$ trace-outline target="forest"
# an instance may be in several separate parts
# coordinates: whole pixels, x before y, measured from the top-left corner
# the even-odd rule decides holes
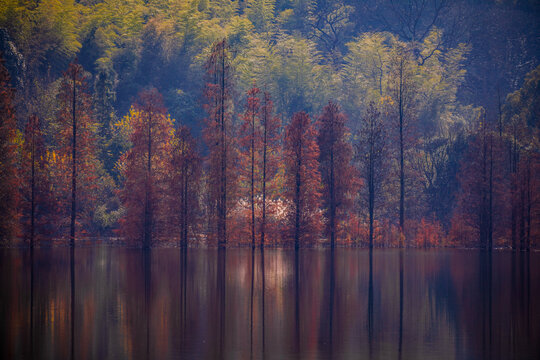
[[[533,0],[406,0],[169,0],[0,0],[0,244],[6,246],[40,246],[112,243],[146,248],[164,246],[361,247],[462,247],[532,249],[540,247],[540,4]]]

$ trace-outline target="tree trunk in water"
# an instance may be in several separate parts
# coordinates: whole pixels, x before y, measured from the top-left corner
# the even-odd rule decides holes
[[[74,353],[75,325],[75,276],[74,265],[75,261],[74,256],[74,248],[72,245],[70,248],[70,268],[71,302],[71,358],[73,360],[75,359]]]
[[[399,308],[399,334],[398,355],[398,359],[402,359],[402,354],[403,332],[403,311],[404,289],[404,273],[403,254],[403,250],[399,250]]]

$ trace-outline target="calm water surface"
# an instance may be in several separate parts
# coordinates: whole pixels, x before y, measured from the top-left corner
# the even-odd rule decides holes
[[[133,249],[99,247],[75,249],[36,249],[32,255],[29,250],[0,249],[0,358],[87,359],[326,359],[540,359],[540,253],[525,254],[497,251],[492,254],[469,250],[374,250],[372,256],[364,249],[306,250],[263,250],[239,249],[219,250],[191,249],[186,252],[178,249],[155,249],[150,252]]]

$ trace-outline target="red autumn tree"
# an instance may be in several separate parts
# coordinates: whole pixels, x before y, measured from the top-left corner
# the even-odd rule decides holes
[[[477,245],[486,249],[492,249],[493,243],[494,213],[493,205],[495,193],[495,183],[494,134],[486,120],[484,111],[479,116],[476,129],[472,136],[469,148],[463,160],[459,174],[459,178],[461,190],[457,200],[457,206],[453,215],[451,232],[454,238],[459,238],[468,245]]]
[[[200,184],[202,160],[199,153],[197,143],[187,126],[180,126],[175,132],[172,159],[172,172],[170,190],[170,194],[172,203],[171,210],[171,224],[174,232],[178,231],[180,239],[180,244],[183,248],[188,246],[189,232],[195,233],[198,229],[198,220]]]
[[[263,248],[268,226],[268,215],[273,215],[276,211],[275,207],[268,207],[268,200],[276,200],[277,196],[277,186],[276,181],[279,168],[280,152],[280,129],[281,123],[279,118],[273,114],[273,103],[268,92],[264,91],[262,95],[262,102],[260,110],[261,134],[262,171],[261,182],[261,194],[262,198],[261,209],[260,236],[260,243]]]
[[[208,218],[209,235],[216,240],[219,246],[226,246],[228,233],[227,227],[229,213],[236,201],[235,191],[237,175],[233,124],[231,111],[232,105],[231,95],[232,91],[232,84],[229,48],[226,39],[214,44],[210,55],[205,65],[207,74],[207,81],[204,93],[207,101],[205,107],[208,115],[204,132],[204,138],[209,149],[208,164],[208,189],[209,193]]]
[[[95,199],[95,187],[96,171],[98,167],[96,155],[96,125],[92,115],[91,97],[88,92],[87,78],[81,65],[72,62],[63,76],[58,97],[59,101],[58,122],[58,145],[57,158],[54,163],[55,187],[61,203],[61,207],[64,214],[63,218],[69,218],[69,231],[70,246],[74,246],[74,242],[76,234],[76,224],[79,223],[84,231],[87,231],[93,214],[93,206]]]
[[[124,186],[120,193],[120,197],[126,210],[126,214],[121,221],[121,232],[128,240],[138,242],[145,248],[152,246],[153,241],[167,233],[169,182],[169,174],[171,170],[171,163],[173,124],[171,119],[166,113],[161,94],[153,88],[141,92],[126,118],[125,124],[129,129],[132,146],[121,158],[124,178]]]
[[[242,182],[247,190],[250,210],[249,222],[250,226],[251,244],[253,248],[255,247],[256,231],[255,233],[256,223],[255,207],[256,197],[256,188],[258,190],[259,178],[255,175],[259,173],[259,161],[260,155],[259,151],[260,141],[260,97],[259,99],[260,90],[255,86],[247,92],[247,99],[245,111],[242,117],[243,121],[240,130],[240,139],[239,144],[241,166],[243,177]]]
[[[324,108],[319,120],[319,126],[318,145],[320,150],[319,159],[319,167],[322,178],[323,189],[322,197],[326,219],[326,227],[325,231],[330,240],[331,247],[334,247],[337,235],[337,231],[341,223],[346,217],[348,211],[352,204],[352,188],[355,178],[355,170],[351,164],[352,156],[352,147],[347,140],[347,136],[348,130],[345,125],[347,119],[336,103],[330,101]]]
[[[16,162],[17,147],[15,142],[17,129],[16,125],[15,110],[13,104],[14,92],[10,84],[10,77],[8,72],[4,65],[4,61],[0,53],[0,219],[0,241],[9,241],[13,239],[17,231],[17,227],[18,221],[17,217],[18,197],[18,184]]]
[[[39,119],[36,115],[31,115],[25,127],[24,137],[24,141],[21,153],[21,219],[23,227],[23,235],[33,248],[35,240],[47,238],[54,234],[54,226],[57,221],[56,216],[56,208],[50,186],[47,154],[44,143],[44,137]]]
[[[512,207],[511,214],[511,244],[513,249],[524,251],[529,251],[531,247],[531,240],[538,236],[537,230],[540,222],[540,183],[539,179],[540,159],[538,152],[539,146],[538,139],[533,136],[523,136],[519,142],[519,150],[513,147],[512,151],[519,151],[519,156],[515,165],[515,173],[511,173],[511,186],[510,193],[511,199],[510,203]]]
[[[415,246],[423,248],[436,247],[443,244],[444,236],[442,228],[440,224],[437,220],[427,220],[424,218],[422,218],[417,228],[415,239]]]
[[[297,250],[301,244],[313,243],[317,240],[322,226],[321,219],[321,176],[319,170],[319,148],[317,144],[317,132],[306,112],[300,112],[293,115],[291,122],[286,128],[286,133],[284,150],[285,172],[285,196],[289,204],[288,223],[288,234]]]

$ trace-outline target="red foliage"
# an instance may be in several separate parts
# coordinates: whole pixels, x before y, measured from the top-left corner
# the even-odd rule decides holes
[[[208,223],[209,237],[221,246],[226,244],[229,233],[227,226],[229,214],[236,203],[236,188],[237,174],[234,133],[231,111],[231,93],[232,87],[230,69],[230,57],[227,42],[223,40],[214,44],[210,55],[206,63],[207,81],[205,88],[205,95],[207,102],[205,106],[208,116],[205,121],[204,139],[209,149],[207,178],[208,192]]]
[[[70,224],[70,238],[75,239],[75,224],[81,226],[83,232],[88,232],[93,214],[95,197],[97,160],[96,155],[96,125],[92,115],[92,102],[88,90],[87,78],[81,65],[72,62],[64,74],[62,80],[58,97],[59,102],[57,143],[58,147],[57,152],[52,156],[54,161],[50,162],[54,189],[60,205],[60,228],[66,228]],[[61,234],[67,232],[61,230]]]
[[[33,247],[34,241],[45,239],[49,239],[55,234],[56,230],[55,226],[57,222],[57,209],[51,189],[49,177],[49,163],[39,119],[36,115],[31,115],[25,127],[24,138],[21,154],[21,166],[20,171],[21,185],[20,189],[21,193],[21,216],[23,236]]]
[[[242,117],[243,121],[240,130],[239,148],[240,172],[241,176],[242,198],[247,200],[249,204],[249,215],[245,220],[245,225],[249,224],[249,231],[252,247],[255,247],[256,231],[256,221],[255,217],[256,195],[259,191],[260,177],[259,178],[260,168],[260,147],[261,143],[260,134],[260,101],[259,97],[260,89],[254,86],[247,93],[246,109]]]
[[[470,141],[468,150],[463,158],[460,171],[458,175],[461,189],[457,199],[457,205],[454,211],[449,234],[449,243],[453,245],[478,246],[485,248],[491,248],[495,245],[498,238],[504,240],[506,236],[506,221],[507,215],[503,208],[504,199],[507,194],[503,187],[503,180],[501,162],[503,148],[489,123],[486,122],[485,113],[481,113]]]
[[[279,179],[278,174],[281,157],[281,139],[280,132],[281,122],[279,118],[273,114],[273,103],[268,92],[264,92],[262,96],[262,105],[260,109],[261,133],[261,168],[261,203],[260,242],[262,247],[268,240],[276,242],[278,237],[272,235],[278,234],[279,219],[275,218],[279,209],[278,198],[280,187],[278,183]]]
[[[140,93],[138,99],[131,109],[128,121],[131,129],[130,139],[133,147],[122,156],[121,161],[123,165],[124,187],[119,194],[126,211],[125,215],[121,220],[121,232],[128,240],[139,242],[144,247],[150,247],[155,239],[170,235],[167,228],[169,211],[168,202],[171,165],[172,141],[173,128],[172,121],[166,113],[161,94],[154,88]]]
[[[302,244],[314,243],[318,240],[322,224],[321,220],[322,216],[320,209],[321,187],[321,176],[319,170],[319,148],[316,141],[317,137],[317,132],[306,112],[300,112],[293,115],[291,122],[286,128],[286,133],[284,150],[285,174],[285,196],[289,204],[287,233],[297,249]]]
[[[432,221],[422,218],[421,222],[418,224],[415,239],[415,246],[425,248],[432,247],[436,247],[444,244],[444,235],[441,224],[437,220]]]
[[[535,150],[531,149],[523,150],[517,165],[517,170],[512,179],[515,186],[511,194],[513,209],[515,216],[515,224],[514,235],[518,243],[514,247],[524,250],[528,250],[533,246],[538,246],[540,237],[540,156]]]
[[[15,141],[16,137],[16,125],[15,110],[13,106],[14,92],[10,84],[10,78],[7,70],[4,66],[4,61],[0,56],[0,165],[0,219],[0,242],[13,240],[17,232],[18,224],[17,210],[18,206],[18,184],[16,162],[17,146]]]
[[[319,120],[319,126],[318,145],[320,150],[319,163],[319,168],[321,173],[323,186],[322,198],[326,217],[326,223],[325,232],[329,239],[333,248],[341,224],[346,218],[349,210],[353,203],[353,193],[355,193],[354,185],[356,185],[354,180],[357,176],[355,168],[351,165],[352,155],[352,147],[346,138],[348,131],[345,125],[346,118],[337,104],[330,102],[324,108]]]

